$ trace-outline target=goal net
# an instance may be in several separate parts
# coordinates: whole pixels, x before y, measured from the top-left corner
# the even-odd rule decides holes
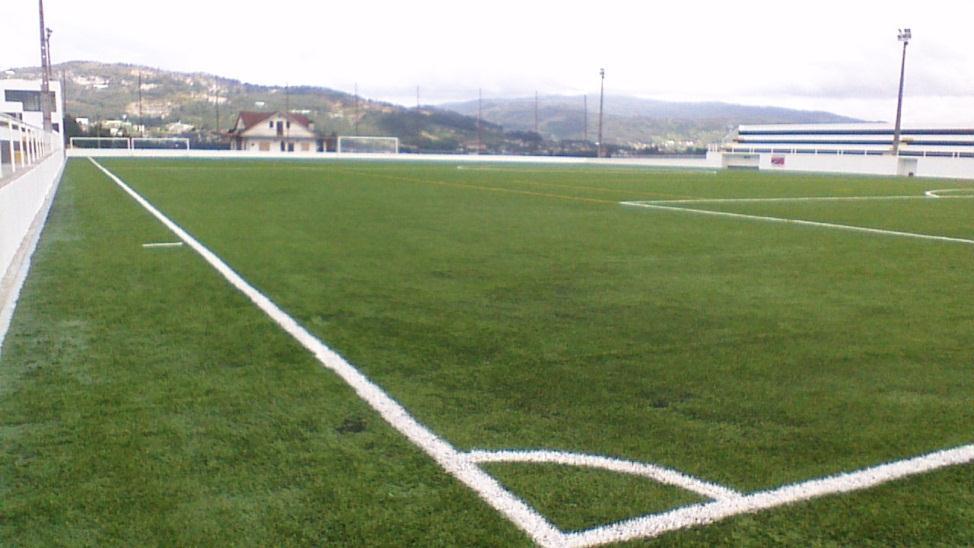
[[[132,149],[151,149],[186,150],[190,150],[190,142],[188,138],[132,138]]]
[[[71,137],[69,143],[71,148],[100,149],[129,149],[131,145],[129,138],[119,137]]]
[[[344,153],[383,154],[398,154],[399,150],[399,139],[395,137],[372,137],[350,136],[339,136],[337,142],[337,153]]]

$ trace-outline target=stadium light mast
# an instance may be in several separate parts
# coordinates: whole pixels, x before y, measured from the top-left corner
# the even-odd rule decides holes
[[[39,19],[42,79],[41,84],[41,98],[40,100],[42,113],[43,127],[46,132],[52,131],[52,107],[50,99],[50,58],[49,53],[50,37],[51,31],[47,28],[45,24],[43,0],[39,0]]]
[[[583,138],[586,143],[588,142],[588,114],[587,97],[586,93],[583,97]]]
[[[905,66],[907,47],[912,37],[912,33],[909,27],[904,29],[899,29],[898,36],[898,40],[903,43],[903,47],[900,78],[899,85],[897,111],[896,116],[892,151],[893,155],[898,155],[899,151],[901,134],[902,108],[904,86],[905,74]]]
[[[598,136],[598,140],[597,145],[598,149],[597,156],[600,158],[604,157],[603,134],[603,118],[604,96],[604,89],[605,69],[601,67],[600,71],[601,83],[600,98],[599,113]]]

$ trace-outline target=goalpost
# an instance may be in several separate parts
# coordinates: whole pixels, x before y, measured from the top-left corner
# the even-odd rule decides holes
[[[366,137],[358,136],[338,136],[336,153],[388,154],[399,154],[399,139],[395,137],[382,137],[370,136]]]
[[[131,149],[131,142],[129,138],[121,137],[71,137],[69,141],[70,148],[82,148],[127,149]]]
[[[131,148],[136,149],[167,149],[190,150],[190,140],[186,138],[168,137],[152,138],[141,137],[139,138],[132,138]]]

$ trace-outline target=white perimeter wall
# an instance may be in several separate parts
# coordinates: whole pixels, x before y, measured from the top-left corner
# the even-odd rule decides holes
[[[4,306],[4,284],[10,280],[13,260],[25,239],[31,226],[59,178],[64,165],[64,159],[60,151],[56,151],[39,163],[6,179],[0,180],[0,309]],[[15,270],[20,265],[13,265]]]
[[[905,165],[916,161],[916,177],[963,179],[974,180],[974,158],[918,157],[871,156],[859,155],[770,154],[760,153],[759,170],[764,171],[827,173],[886,176],[897,176],[901,162]],[[772,157],[784,159],[784,166],[777,166],[772,164]]]
[[[840,173],[866,175],[877,175],[896,176],[898,165],[897,158],[893,156],[837,155],[789,154],[767,154],[761,153],[759,163],[759,169],[763,171],[790,171]],[[784,166],[776,166],[772,164],[772,157],[784,159]]]
[[[482,155],[369,154],[345,153],[283,153],[279,151],[262,152],[256,151],[206,150],[112,149],[76,149],[68,149],[68,157],[96,157],[187,158],[231,159],[285,159],[330,161],[354,159],[381,160],[403,162],[413,161],[420,162],[483,163],[539,163],[569,165],[596,165],[704,169],[716,169],[721,167],[721,158],[719,154],[708,154],[707,158],[698,157],[684,158],[612,158],[606,159],[567,157],[549,157]]]

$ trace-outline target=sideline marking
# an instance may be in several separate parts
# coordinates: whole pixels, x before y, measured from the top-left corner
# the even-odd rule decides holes
[[[901,195],[879,196],[843,196],[801,197],[755,198],[701,198],[678,200],[661,200],[641,201],[637,203],[663,204],[661,205],[672,204],[717,203],[773,203],[796,202],[812,202],[821,201],[825,202],[836,201],[871,201],[927,199],[940,196],[925,195]],[[974,196],[962,196],[957,198],[974,198]]]
[[[228,281],[315,356],[321,364],[339,376],[387,422],[436,461],[443,469],[473,490],[483,499],[542,546],[589,546],[658,536],[666,532],[710,523],[737,515],[759,511],[827,495],[857,491],[899,479],[947,467],[974,462],[974,444],[848,473],[807,481],[753,494],[721,498],[714,502],[688,506],[660,514],[641,517],[576,533],[563,533],[523,501],[505,489],[492,477],[477,466],[476,455],[488,456],[489,452],[462,453],[417,421],[397,402],[353,366],[312,335],[268,298],[250,285],[218,257],[93,158],[89,157],[90,161],[144,208],[198,253]],[[697,211],[680,208],[659,206],[663,209]]]
[[[809,226],[900,237],[974,245],[974,240],[961,238],[889,230],[857,226],[805,220],[717,211],[663,205],[659,202],[638,202],[621,202],[620,205],[689,213],[768,222]]]
[[[93,158],[88,159],[138,203],[198,253],[228,281],[318,359],[323,366],[335,373],[354,389],[357,395],[381,415],[383,419],[421,449],[450,474],[473,490],[485,501],[525,532],[537,543],[546,546],[565,546],[566,536],[523,501],[505,489],[492,477],[471,462],[452,446],[416,420],[397,402],[353,366],[315,337],[267,297],[248,283],[217,256]]]
[[[654,465],[593,455],[555,451],[478,451],[470,451],[466,456],[474,463],[543,463],[602,469],[624,474],[644,477],[665,484],[681,488],[714,500],[723,500],[738,499],[744,496],[737,491],[687,475],[677,471]]]
[[[743,497],[689,506],[660,514],[631,519],[618,523],[568,535],[568,546],[584,547],[642,538],[655,537],[667,532],[694,526],[706,525],[729,517],[773,508],[828,495],[853,492],[911,476],[917,475],[943,468],[974,462],[974,445],[966,445],[958,448],[940,451],[911,459],[898,461],[849,473],[811,480],[751,494]]]
[[[150,243],[142,244],[142,247],[147,249],[156,248],[165,248],[182,247],[184,242],[166,242],[164,243]]]
[[[925,192],[925,197],[944,199],[974,198],[974,188],[954,188],[950,189],[942,189],[930,190]],[[961,193],[961,196],[943,196],[940,194],[950,194],[952,193]]]

